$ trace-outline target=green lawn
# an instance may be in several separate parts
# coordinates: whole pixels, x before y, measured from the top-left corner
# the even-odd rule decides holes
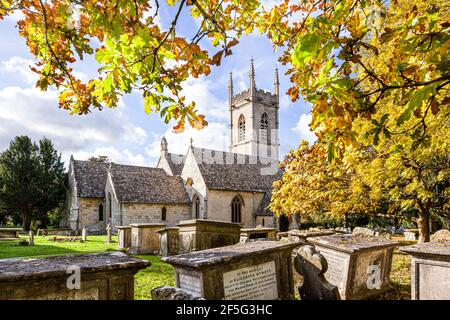
[[[106,236],[88,236],[88,241],[83,243],[77,242],[58,242],[48,241],[54,236],[40,236],[35,238],[35,246],[18,246],[19,240],[4,240],[0,241],[0,259],[22,257],[40,257],[52,255],[61,255],[74,254],[93,253],[113,251],[118,251],[117,246],[117,237],[113,237],[114,243],[110,244],[105,244]],[[151,299],[150,292],[153,288],[164,285],[175,286],[174,270],[172,266],[161,261],[160,257],[148,255],[135,255],[135,257],[147,260],[151,262],[151,266],[138,272],[135,277],[135,299],[139,300],[146,299]],[[27,240],[28,236],[21,236],[21,239]]]
[[[31,257],[53,255],[80,254],[87,253],[91,253],[111,251],[117,251],[117,237],[113,237],[114,243],[109,244],[105,244],[107,237],[105,236],[88,236],[88,241],[82,243],[78,241],[76,242],[56,242],[47,240],[55,236],[40,236],[34,238],[35,244],[34,246],[18,246],[19,240],[0,240],[0,259],[20,257]],[[28,240],[28,236],[21,236],[20,238],[24,240]]]

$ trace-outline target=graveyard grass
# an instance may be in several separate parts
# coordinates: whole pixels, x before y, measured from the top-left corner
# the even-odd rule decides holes
[[[55,242],[47,240],[53,236],[40,236],[35,238],[35,246],[18,246],[19,240],[0,241],[0,259],[26,257],[42,257],[52,255],[60,255],[94,253],[117,251],[117,236],[113,236],[114,243],[106,244],[106,236],[89,236],[88,241],[83,243],[78,242]],[[150,292],[153,288],[164,285],[175,286],[174,270],[172,266],[161,261],[160,257],[149,255],[134,255],[134,257],[144,259],[151,262],[151,266],[138,272],[135,277],[135,299],[140,300],[144,300],[151,299]],[[380,300],[401,300],[410,299],[410,256],[400,253],[397,248],[394,252],[391,275],[391,281],[392,289],[376,298]],[[410,242],[402,241],[402,245],[413,244]],[[21,240],[27,240],[28,236],[21,236]]]
[[[88,241],[82,243],[78,241],[74,242],[60,242],[48,241],[54,236],[34,236],[35,246],[19,246],[19,240],[5,240],[0,241],[0,259],[13,258],[32,258],[43,257],[53,255],[64,255],[94,253],[117,251],[117,236],[113,236],[113,243],[109,244],[105,243],[107,236],[88,236]],[[135,299],[139,300],[143,300],[151,299],[150,292],[153,288],[164,285],[175,286],[175,274],[172,266],[161,261],[160,257],[147,255],[134,255],[133,257],[144,259],[151,262],[151,266],[138,272],[135,277]],[[20,240],[28,240],[28,236],[21,236]],[[59,235],[58,238],[64,238]]]

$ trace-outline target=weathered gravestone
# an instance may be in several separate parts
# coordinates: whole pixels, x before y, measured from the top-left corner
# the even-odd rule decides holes
[[[430,240],[432,242],[446,241],[450,241],[450,231],[448,230],[443,229],[441,230],[440,230],[431,235]]]
[[[419,231],[418,229],[404,229],[404,232],[405,240],[412,241],[416,241],[418,239],[418,235]]]
[[[134,299],[134,275],[137,271],[150,265],[149,261],[128,257],[125,253],[116,252],[112,253],[89,254],[66,256],[58,256],[36,259],[0,259],[0,300],[14,299],[49,300],[101,300]],[[80,275],[78,283],[76,275]]]
[[[160,237],[160,254],[163,255],[175,255],[180,253],[180,245],[179,228],[177,227],[167,227],[156,232],[159,233]]]
[[[29,236],[28,245],[33,246],[35,244],[34,241],[34,234],[32,230],[29,231]]]
[[[116,226],[116,227],[118,234],[118,247],[120,250],[127,249],[131,247],[131,241],[132,227],[130,226]]]
[[[157,231],[163,228],[166,224],[158,223],[141,223],[137,224],[131,224],[131,245],[130,252],[134,254],[155,254],[159,253],[159,235]]]
[[[84,242],[85,241],[87,241],[87,232],[85,227],[83,227],[82,232],[81,240]]]
[[[15,239],[19,238],[19,232],[20,232],[24,230],[20,228],[0,228],[0,239]]]
[[[248,242],[254,240],[259,240],[263,239],[270,240],[276,240],[276,228],[261,227],[259,226],[260,227],[250,228],[242,228],[240,231],[240,238],[239,242],[242,243]]]
[[[411,300],[450,300],[450,241],[441,241],[431,242],[401,247],[400,250],[409,254],[412,256],[411,267],[412,272],[411,287]]]
[[[303,280],[302,284],[298,289],[302,300],[340,300],[339,292],[337,287],[331,284],[325,279],[324,274],[327,270],[327,262],[323,255],[317,252],[313,246],[305,245],[298,249],[297,253],[294,259],[295,270],[302,276]]]
[[[328,269],[325,275],[327,281],[338,287],[341,299],[346,300],[365,299],[369,297],[378,295],[389,288],[389,276],[391,268],[393,251],[398,243],[385,238],[361,235],[337,234],[334,235],[308,238],[307,241],[315,246],[317,250],[327,259]]]
[[[368,228],[362,227],[355,227],[352,232],[352,235],[359,235],[374,236],[376,235],[376,231],[373,230]]]
[[[195,219],[191,220],[187,220],[179,222],[180,250],[184,253],[218,247],[232,245],[239,242],[240,234],[241,224],[221,221],[201,219]]]
[[[283,243],[276,241],[256,241],[194,252],[163,258],[163,261],[170,263],[175,267],[177,287],[195,296],[219,300],[250,300],[294,299],[294,292],[292,262],[291,251],[299,245],[292,243]]]
[[[112,239],[112,229],[110,224],[108,224],[106,228],[107,236],[107,241],[106,239],[105,243],[109,244],[113,242]]]

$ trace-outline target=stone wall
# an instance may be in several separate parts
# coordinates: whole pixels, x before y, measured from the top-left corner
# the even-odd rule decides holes
[[[254,220],[253,213],[258,207],[263,197],[264,193],[240,192],[232,191],[212,190],[208,190],[208,219],[231,222],[231,202],[236,195],[240,195],[242,198],[244,203],[241,210],[242,225],[250,227],[254,226]]]
[[[207,188],[201,173],[199,169],[195,158],[191,148],[190,148],[186,156],[185,163],[182,171],[181,176],[185,182],[190,178],[191,178],[193,182],[192,186],[186,186],[186,190],[191,200],[195,194],[199,196],[200,202],[200,218],[207,218],[207,215],[205,205],[205,198],[207,195]]]
[[[275,220],[274,216],[256,216],[255,219],[255,224],[256,226],[260,225],[265,227],[274,228],[276,227]]]
[[[99,221],[99,208],[100,204],[104,205],[103,198],[79,198],[79,229],[82,229],[84,227],[91,232],[95,232],[104,233],[106,228],[105,215],[105,211],[103,214],[103,221]]]
[[[168,204],[136,204],[122,204],[122,216],[121,225],[129,225],[133,223],[167,223],[168,226],[176,226],[180,220],[187,220],[191,218],[191,206],[186,204],[182,205]],[[161,213],[164,206],[166,209],[166,221],[161,221]],[[119,222],[113,219],[113,230],[115,225],[119,225]]]

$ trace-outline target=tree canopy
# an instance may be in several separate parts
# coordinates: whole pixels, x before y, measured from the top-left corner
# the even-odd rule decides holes
[[[46,227],[48,219],[48,212],[58,207],[64,199],[66,190],[66,175],[60,156],[54,148],[50,140],[44,138],[39,141],[39,145],[33,143],[29,137],[25,136],[20,136],[12,140],[8,149],[4,151],[0,154],[0,201],[3,212],[10,214],[20,214],[22,223],[25,230],[29,230],[33,219],[40,220],[42,225]]]

